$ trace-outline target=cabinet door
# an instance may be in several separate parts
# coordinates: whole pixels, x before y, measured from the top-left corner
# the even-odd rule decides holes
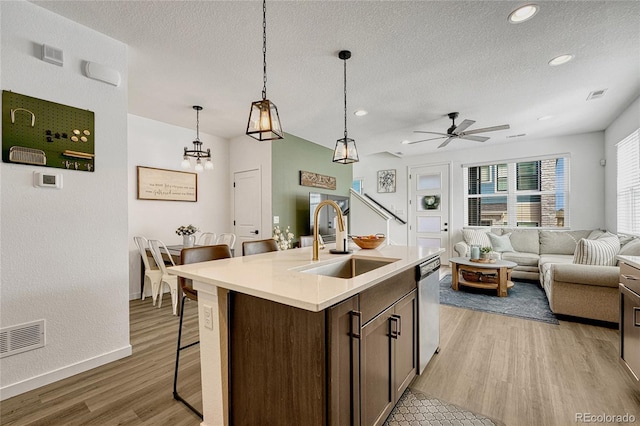
[[[622,361],[635,380],[636,384],[640,385],[640,296],[627,288],[622,284],[620,284],[621,311],[620,332],[621,344],[620,349]]]
[[[356,295],[332,307],[327,310],[328,347],[329,361],[329,408],[328,413],[329,425],[360,425],[359,403],[360,399],[359,386],[360,343],[359,338],[360,329],[358,296]]]
[[[394,304],[394,312],[392,317],[397,324],[392,324],[392,330],[397,327],[397,333],[393,340],[394,362],[394,382],[395,400],[399,399],[402,394],[416,375],[417,371],[417,293],[415,290]]]
[[[381,425],[393,408],[395,403],[392,377],[393,371],[393,360],[391,340],[391,315],[393,311],[393,305],[373,319],[362,328],[361,355],[361,425]]]

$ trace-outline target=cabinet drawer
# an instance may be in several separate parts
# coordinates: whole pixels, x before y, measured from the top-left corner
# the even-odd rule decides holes
[[[623,262],[620,262],[620,282],[625,285],[625,287],[639,294],[640,294],[640,269],[634,267]]]
[[[620,293],[620,311],[621,315],[620,326],[620,356],[622,362],[640,389],[640,295],[628,289],[624,284],[619,285]]]
[[[371,288],[360,293],[360,309],[362,313],[362,323],[363,325],[407,294],[416,288],[415,274],[414,267],[409,269],[386,280]]]

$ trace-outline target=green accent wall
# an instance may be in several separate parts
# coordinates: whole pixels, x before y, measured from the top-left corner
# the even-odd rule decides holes
[[[314,192],[348,196],[352,181],[352,165],[345,165],[332,162],[333,150],[292,135],[285,134],[285,139],[272,141],[272,216],[279,216],[279,225],[282,230],[290,226],[295,236],[294,241],[298,241],[299,235],[309,235],[310,230],[309,221],[309,192]],[[336,177],[337,186],[336,190],[331,190],[300,185],[300,170]],[[272,223],[271,233],[276,225]]]

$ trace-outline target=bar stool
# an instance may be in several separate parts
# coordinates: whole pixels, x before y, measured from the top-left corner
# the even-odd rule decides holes
[[[180,352],[199,343],[199,340],[181,347],[182,329],[184,314],[184,305],[187,298],[197,302],[197,292],[193,288],[191,280],[182,277],[178,277],[178,282],[182,289],[184,296],[182,297],[177,345],[173,389],[173,397],[184,404],[202,419],[204,415],[178,394],[177,387],[179,366]],[[220,259],[231,258],[231,253],[229,247],[225,244],[220,245],[203,246],[188,248],[183,248],[181,252],[181,263],[186,264],[202,262]]]
[[[269,252],[278,251],[278,247],[277,243],[274,239],[270,238],[271,239],[248,241],[244,241],[242,244],[242,255],[245,256],[263,253]]]

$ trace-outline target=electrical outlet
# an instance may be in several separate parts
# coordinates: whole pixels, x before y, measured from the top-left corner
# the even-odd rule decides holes
[[[204,314],[204,327],[212,330],[213,328],[213,310],[211,306],[205,305],[203,306]]]

